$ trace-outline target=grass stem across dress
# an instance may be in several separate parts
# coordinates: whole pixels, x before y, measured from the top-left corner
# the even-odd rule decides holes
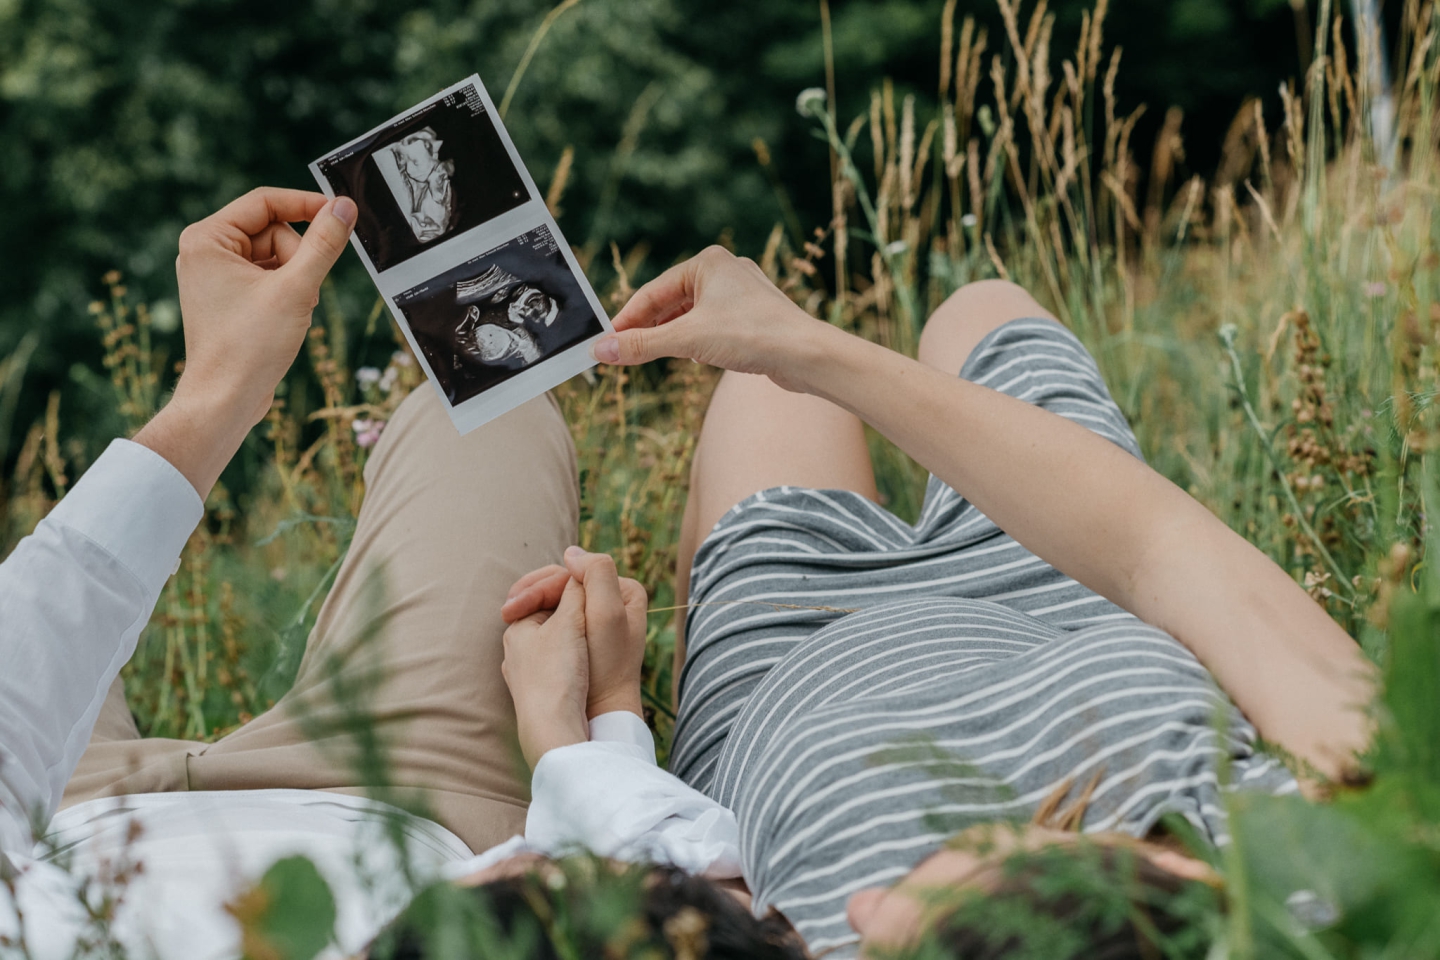
[[[1010,538],[956,492],[932,476],[920,518],[913,527],[853,492],[782,487],[757,493],[726,513],[697,552],[692,573],[687,655],[671,762],[672,772],[736,812],[757,913],[775,906],[796,926],[814,953],[853,957],[858,939],[845,921],[845,900],[857,890],[894,883],[961,829],[979,822],[1027,821],[1067,779],[1075,782],[1072,797],[1097,780],[1081,829],[1144,836],[1164,813],[1177,813],[1214,843],[1226,842],[1222,789],[1296,790],[1295,781],[1279,762],[1255,751],[1256,733],[1187,648],[1054,569]],[[1080,341],[1052,320],[1015,320],[990,333],[972,352],[960,376],[1074,420],[1140,458],[1136,439]],[[1220,784],[1220,759],[1228,757],[1230,783]]]

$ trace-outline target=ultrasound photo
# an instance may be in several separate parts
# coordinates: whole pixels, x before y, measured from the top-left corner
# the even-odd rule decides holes
[[[393,298],[451,406],[462,404],[537,363],[603,332],[604,328],[572,272],[553,233],[543,225]]]
[[[317,166],[335,194],[352,197],[360,208],[355,233],[378,273],[411,258],[441,239],[465,232],[527,202],[530,194],[474,84],[459,88],[318,161]]]

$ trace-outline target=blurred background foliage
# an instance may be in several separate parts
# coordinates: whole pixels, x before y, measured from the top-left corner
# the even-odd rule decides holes
[[[108,417],[104,391],[75,389],[71,368],[94,368],[100,356],[85,305],[103,291],[100,276],[114,267],[152,306],[156,342],[179,356],[173,261],[179,230],[257,183],[313,188],[306,163],[454,80],[477,71],[500,100],[551,0],[262,0],[0,0],[0,264],[0,357],[14,351],[24,333],[38,331],[15,423],[33,422],[50,390],[65,386],[67,408]],[[556,19],[517,89],[507,122],[543,190],[567,147],[575,153],[560,220],[572,243],[594,253],[611,243],[644,255],[641,278],[716,239],[755,251],[792,204],[791,230],[828,221],[829,183],[812,175],[827,151],[791,108],[799,89],[826,84],[820,4],[811,0],[582,0]],[[1289,0],[1114,0],[1106,37],[1125,51],[1118,92],[1121,105],[1151,104],[1133,140],[1143,170],[1167,105],[1185,110],[1185,140],[1195,146],[1176,176],[1211,173],[1234,112],[1247,95],[1261,95],[1276,116],[1280,82],[1301,74],[1308,15]],[[887,76],[928,115],[936,99],[938,27],[943,0],[832,0],[831,9],[839,117],[864,113],[872,89]],[[346,257],[335,284],[342,309],[367,312],[374,295],[358,263]],[[1080,27],[1083,0],[1055,0],[1055,49],[1072,49]],[[975,15],[997,41],[1003,34],[995,4],[985,0],[960,0],[958,15]],[[756,138],[767,144],[771,170],[757,161]]]

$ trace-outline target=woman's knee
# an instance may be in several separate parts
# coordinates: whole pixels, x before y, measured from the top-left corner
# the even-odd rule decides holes
[[[919,360],[950,373],[957,373],[975,346],[989,333],[1008,322],[1019,319],[1057,319],[1024,288],[1007,280],[993,279],[973,282],[958,289],[935,310],[923,329],[919,347]]]

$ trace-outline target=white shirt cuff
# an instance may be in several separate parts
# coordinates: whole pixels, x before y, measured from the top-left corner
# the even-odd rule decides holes
[[[203,504],[193,485],[166,459],[145,446],[117,438],[48,516],[46,521],[62,525],[85,536],[125,566],[151,595],[156,597],[177,568],[180,554],[204,514]]]
[[[641,717],[630,711],[617,711],[600,715],[589,721],[589,741],[614,742],[636,747],[654,763],[655,759],[655,745],[652,732]]]

